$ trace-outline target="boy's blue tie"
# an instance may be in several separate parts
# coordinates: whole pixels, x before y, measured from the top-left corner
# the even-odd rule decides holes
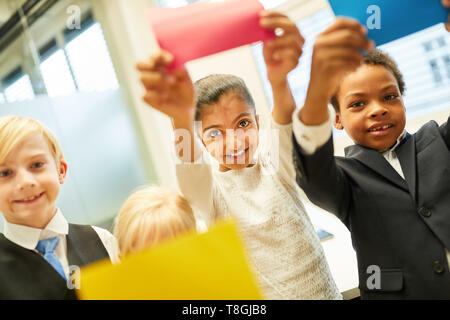
[[[42,253],[45,260],[66,280],[66,276],[65,276],[62,265],[59,260],[56,256],[54,252],[55,249],[59,242],[59,239],[56,237],[52,238],[51,238],[40,240],[38,243],[36,247],[37,250]]]

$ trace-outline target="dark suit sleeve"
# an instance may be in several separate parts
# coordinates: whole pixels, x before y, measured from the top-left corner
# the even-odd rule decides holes
[[[450,151],[450,115],[448,119],[444,124],[442,124],[439,128],[439,130],[446,144],[449,151]]]
[[[321,147],[314,153],[310,155],[304,154],[297,142],[295,136],[293,136],[294,151],[293,149],[294,164],[296,169],[296,181],[311,201],[318,206],[334,214],[346,224],[348,221],[348,212],[351,200],[350,186],[348,178],[343,170],[336,163],[332,137]]]

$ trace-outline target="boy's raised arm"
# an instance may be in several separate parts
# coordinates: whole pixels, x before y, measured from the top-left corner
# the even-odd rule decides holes
[[[282,30],[282,34],[271,40],[264,43],[263,48],[263,54],[267,70],[268,79],[271,84],[273,94],[274,104],[272,112],[272,116],[276,123],[283,125],[288,124],[292,122],[292,114],[296,108],[295,101],[291,93],[287,77],[288,73],[296,67],[302,52],[302,48],[304,40],[294,22],[284,15],[280,13],[272,11],[262,11],[260,22],[264,28],[276,30]]]
[[[140,79],[146,90],[143,100],[155,109],[171,117],[175,133],[176,139],[175,143],[178,152],[177,156],[184,162],[193,162],[201,156],[200,145],[195,135],[194,125],[195,115],[195,101],[194,87],[187,71],[184,69],[169,73],[166,68],[173,62],[173,57],[168,51],[161,51],[154,55],[147,61],[138,62],[136,67],[140,72]]]
[[[337,19],[334,24],[317,37],[313,50],[310,81],[304,106],[298,113],[298,119],[294,119],[294,161],[297,173],[297,182],[313,203],[335,214],[345,223],[347,219],[348,208],[351,202],[351,194],[348,181],[343,170],[336,165],[329,121],[328,102],[338,87],[339,82],[344,74],[357,68],[362,62],[361,49],[371,49],[375,46],[366,37],[365,29],[356,21],[347,19]]]
[[[359,67],[362,61],[361,49],[369,50],[374,49],[374,43],[366,38],[367,30],[356,21],[351,19],[338,18],[334,24],[318,36],[315,43],[312,56],[310,80],[305,103],[299,114],[299,118],[302,123],[306,125],[313,126],[319,125],[327,121],[329,117],[328,110],[328,102],[338,87],[339,82],[345,73],[352,71]]]

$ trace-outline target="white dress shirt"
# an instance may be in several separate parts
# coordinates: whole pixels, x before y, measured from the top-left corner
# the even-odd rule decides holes
[[[293,114],[293,131],[297,142],[306,154],[311,154],[326,143],[332,134],[332,127],[335,117],[334,109],[329,108],[329,119],[325,122],[319,125],[313,126],[307,126],[301,122],[298,116],[299,110],[295,111]],[[407,131],[404,131],[399,137],[395,145],[386,151],[382,151],[382,155],[403,179],[405,179],[399,160],[395,152],[395,149],[404,137]],[[448,249],[445,249],[446,254],[449,267],[450,267],[450,253]]]
[[[69,266],[67,254],[67,243],[66,236],[69,230],[69,224],[59,209],[57,209],[57,212],[44,229],[40,229],[11,223],[5,220],[4,229],[4,236],[11,241],[24,248],[35,251],[39,253],[36,249],[37,244],[41,240],[49,238],[58,237],[59,242],[54,252],[59,261],[61,262],[66,278],[69,278]],[[107,230],[93,226],[93,229],[96,231],[106,250],[112,263],[119,263],[118,253],[119,251],[117,242],[114,236]]]

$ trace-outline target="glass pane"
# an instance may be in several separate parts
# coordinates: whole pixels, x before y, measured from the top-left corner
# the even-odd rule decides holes
[[[4,88],[4,94],[8,102],[22,101],[25,100],[34,98],[34,94],[30,80],[28,75],[23,75],[17,80],[15,82]]]
[[[50,97],[71,93],[77,91],[71,75],[63,50],[59,49],[40,64],[40,68],[47,92]]]
[[[76,82],[80,91],[101,91],[111,89],[115,89],[119,87],[118,83],[112,63],[101,28],[99,23],[95,23],[67,44],[65,48],[73,71]]]
[[[403,74],[406,85],[406,91],[404,97],[405,107],[406,105],[408,115],[413,114],[418,115],[448,108],[450,108],[450,79],[447,75],[446,57],[450,54],[450,36],[441,23],[406,37],[379,47],[390,54],[397,63],[400,70]],[[430,44],[427,49],[425,44]]]

